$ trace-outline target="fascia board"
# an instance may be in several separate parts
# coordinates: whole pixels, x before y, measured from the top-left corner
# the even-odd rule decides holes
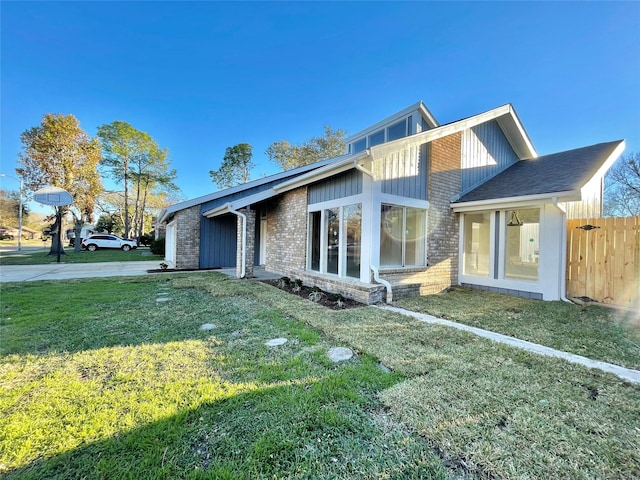
[[[296,170],[300,170],[304,172],[310,170],[319,169],[332,164],[336,159],[324,159],[312,164],[290,170],[286,170],[263,178],[258,179],[233,187],[215,192],[178,203],[166,208],[166,213],[161,217],[161,221],[178,211],[185,209],[230,195],[261,185],[294,175]]]
[[[420,111],[425,114],[433,125],[437,126],[438,124],[434,117],[428,110],[422,101],[416,103],[372,125],[352,135],[345,139],[345,143],[350,143],[357,138],[368,135],[370,133],[377,130],[388,124],[407,116],[411,113],[416,111]]]
[[[358,160],[362,157],[355,155],[336,163],[325,166],[303,175],[301,175],[293,179],[274,186],[273,189],[276,193],[282,193],[305,185],[309,183],[327,178],[355,167],[354,161]]]
[[[581,193],[578,189],[573,191],[556,192],[541,194],[502,198],[460,203],[451,203],[450,206],[456,213],[462,212],[483,210],[495,208],[506,208],[519,207],[549,203],[555,203],[558,201],[568,202],[581,200]]]
[[[508,103],[509,114],[497,118],[498,123],[510,144],[514,148],[520,159],[527,159],[536,158],[538,155],[529,136],[512,105]]]
[[[625,149],[626,147],[626,140],[621,140],[619,144],[605,161],[599,168],[596,172],[585,184],[585,185],[595,178],[599,178],[603,177],[612,166]]]
[[[202,215],[208,218],[210,218],[224,214],[231,210],[237,210],[273,197],[277,194],[273,188],[271,188],[264,191],[229,202],[204,212]]]
[[[502,116],[511,114],[512,110],[510,105],[505,105],[483,113],[454,122],[417,134],[375,146],[370,148],[375,159],[381,156],[415,145],[433,141],[459,132]]]

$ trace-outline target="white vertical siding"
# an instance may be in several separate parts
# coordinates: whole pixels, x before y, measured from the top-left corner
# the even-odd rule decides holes
[[[582,201],[567,202],[563,204],[567,215],[568,220],[587,218],[602,218],[602,178],[595,178],[581,189]]]
[[[496,121],[490,121],[465,130],[462,136],[461,180],[463,194],[494,176],[519,160]]]
[[[414,144],[374,160],[373,167],[375,179],[381,182],[381,189],[382,193],[423,200],[427,200],[427,178],[428,144]]]

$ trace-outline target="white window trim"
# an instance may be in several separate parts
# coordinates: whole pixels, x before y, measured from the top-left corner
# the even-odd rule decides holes
[[[401,198],[406,202],[402,203],[388,202],[383,200],[379,203],[378,210],[381,211],[383,205],[402,207],[403,211],[402,252],[401,251],[402,265],[380,265],[379,269],[380,271],[391,270],[414,270],[427,268],[428,264],[428,244],[427,240],[428,220],[428,208],[424,208],[423,204],[428,202],[401,197],[389,196],[395,198]],[[420,265],[406,265],[406,208],[414,208],[424,210],[424,263]],[[421,204],[415,207],[414,203],[418,202]],[[377,227],[381,229],[381,222]],[[379,257],[382,255],[379,251]],[[377,234],[381,237],[380,233]]]
[[[351,277],[347,276],[346,265],[346,256],[342,254],[346,251],[347,247],[345,222],[344,217],[344,207],[360,204],[362,210],[362,195],[360,194],[354,196],[346,197],[330,201],[313,204],[308,206],[307,215],[307,252],[306,270],[326,275],[342,278],[347,278],[358,279],[361,277]],[[324,212],[329,209],[334,209],[337,208],[339,217],[339,238],[338,273],[327,272],[327,253],[328,249],[327,224],[327,217]],[[310,213],[321,212],[320,233],[320,248],[319,271],[311,269],[311,260],[312,248],[310,239],[311,217]],[[361,222],[361,238],[363,234],[362,221]],[[363,252],[361,248],[361,265]]]
[[[512,210],[512,207],[508,206],[500,209],[486,210],[491,213],[490,220],[490,258],[489,277],[464,274],[464,212],[459,223],[459,239],[458,282],[483,286],[523,291],[542,294],[544,290],[541,279],[542,275],[544,258],[540,257],[538,280],[527,280],[509,279],[505,277],[506,235],[506,210]],[[540,232],[544,230],[544,208],[538,204],[528,208],[537,208],[540,212]],[[499,212],[500,227],[496,241],[495,211]],[[495,270],[496,259],[495,255],[498,255],[497,259],[498,269],[497,276]]]

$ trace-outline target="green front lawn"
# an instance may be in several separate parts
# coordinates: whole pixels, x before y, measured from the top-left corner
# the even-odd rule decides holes
[[[60,263],[86,263],[109,262],[142,261],[161,261],[165,258],[161,255],[152,255],[148,247],[143,247],[125,252],[118,249],[101,249],[91,252],[85,250],[75,253],[72,247],[64,247],[65,254],[60,257]],[[19,252],[15,251],[2,253],[0,255],[0,265],[29,265],[57,263],[57,255],[48,255],[49,251],[47,247],[46,251],[33,252],[25,251]]]
[[[514,349],[447,327],[429,325],[373,307],[333,311],[256,281],[240,281],[209,272],[115,279],[3,284],[0,328],[0,474],[9,479],[74,478],[358,479],[497,478],[637,478],[640,474],[640,388],[609,374]],[[345,363],[333,364],[325,356],[329,346],[350,346],[360,354]],[[266,347],[265,340],[285,336],[289,341],[280,347]],[[199,330],[203,323],[215,323],[213,330]]]
[[[540,344],[560,350],[635,369],[640,369],[640,313],[627,310],[619,310],[591,305],[582,307],[562,302],[546,302],[456,286],[448,293],[399,300],[393,304],[413,311],[428,314]]]

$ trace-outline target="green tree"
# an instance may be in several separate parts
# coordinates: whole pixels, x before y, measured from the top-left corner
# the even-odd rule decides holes
[[[250,178],[250,171],[254,166],[252,159],[252,148],[250,144],[245,143],[241,143],[232,147],[227,147],[222,163],[219,169],[215,171],[209,171],[212,181],[222,189],[248,182]]]
[[[72,115],[52,114],[47,113],[42,117],[41,124],[23,132],[21,138],[23,152],[18,155],[21,167],[15,170],[22,177],[27,190],[35,191],[47,185],[63,188],[72,195],[74,202],[72,206],[60,207],[62,216],[69,212],[73,215],[77,236],[84,223],[91,223],[96,198],[102,190],[101,179],[97,168],[101,158],[101,149],[98,139],[92,138],[81,129],[79,121]],[[50,254],[56,254],[58,248],[62,249],[61,233],[63,230],[61,225],[56,224]]]
[[[266,154],[269,159],[279,165],[283,170],[287,170],[314,163],[322,159],[335,157],[345,154],[346,144],[345,140],[346,132],[341,129],[334,130],[329,126],[324,126],[325,136],[311,138],[299,145],[293,145],[285,140],[276,141],[271,144],[266,151]]]
[[[606,216],[640,216],[640,153],[632,153],[620,157],[606,175],[605,179],[604,202],[604,212]]]
[[[149,154],[157,145],[150,135],[135,128],[125,121],[115,121],[98,127],[98,137],[102,140],[103,157],[101,165],[118,184],[123,186],[123,196],[124,204],[122,213],[125,237],[130,237],[132,221],[130,190],[132,178],[132,166],[133,162],[144,163]]]

